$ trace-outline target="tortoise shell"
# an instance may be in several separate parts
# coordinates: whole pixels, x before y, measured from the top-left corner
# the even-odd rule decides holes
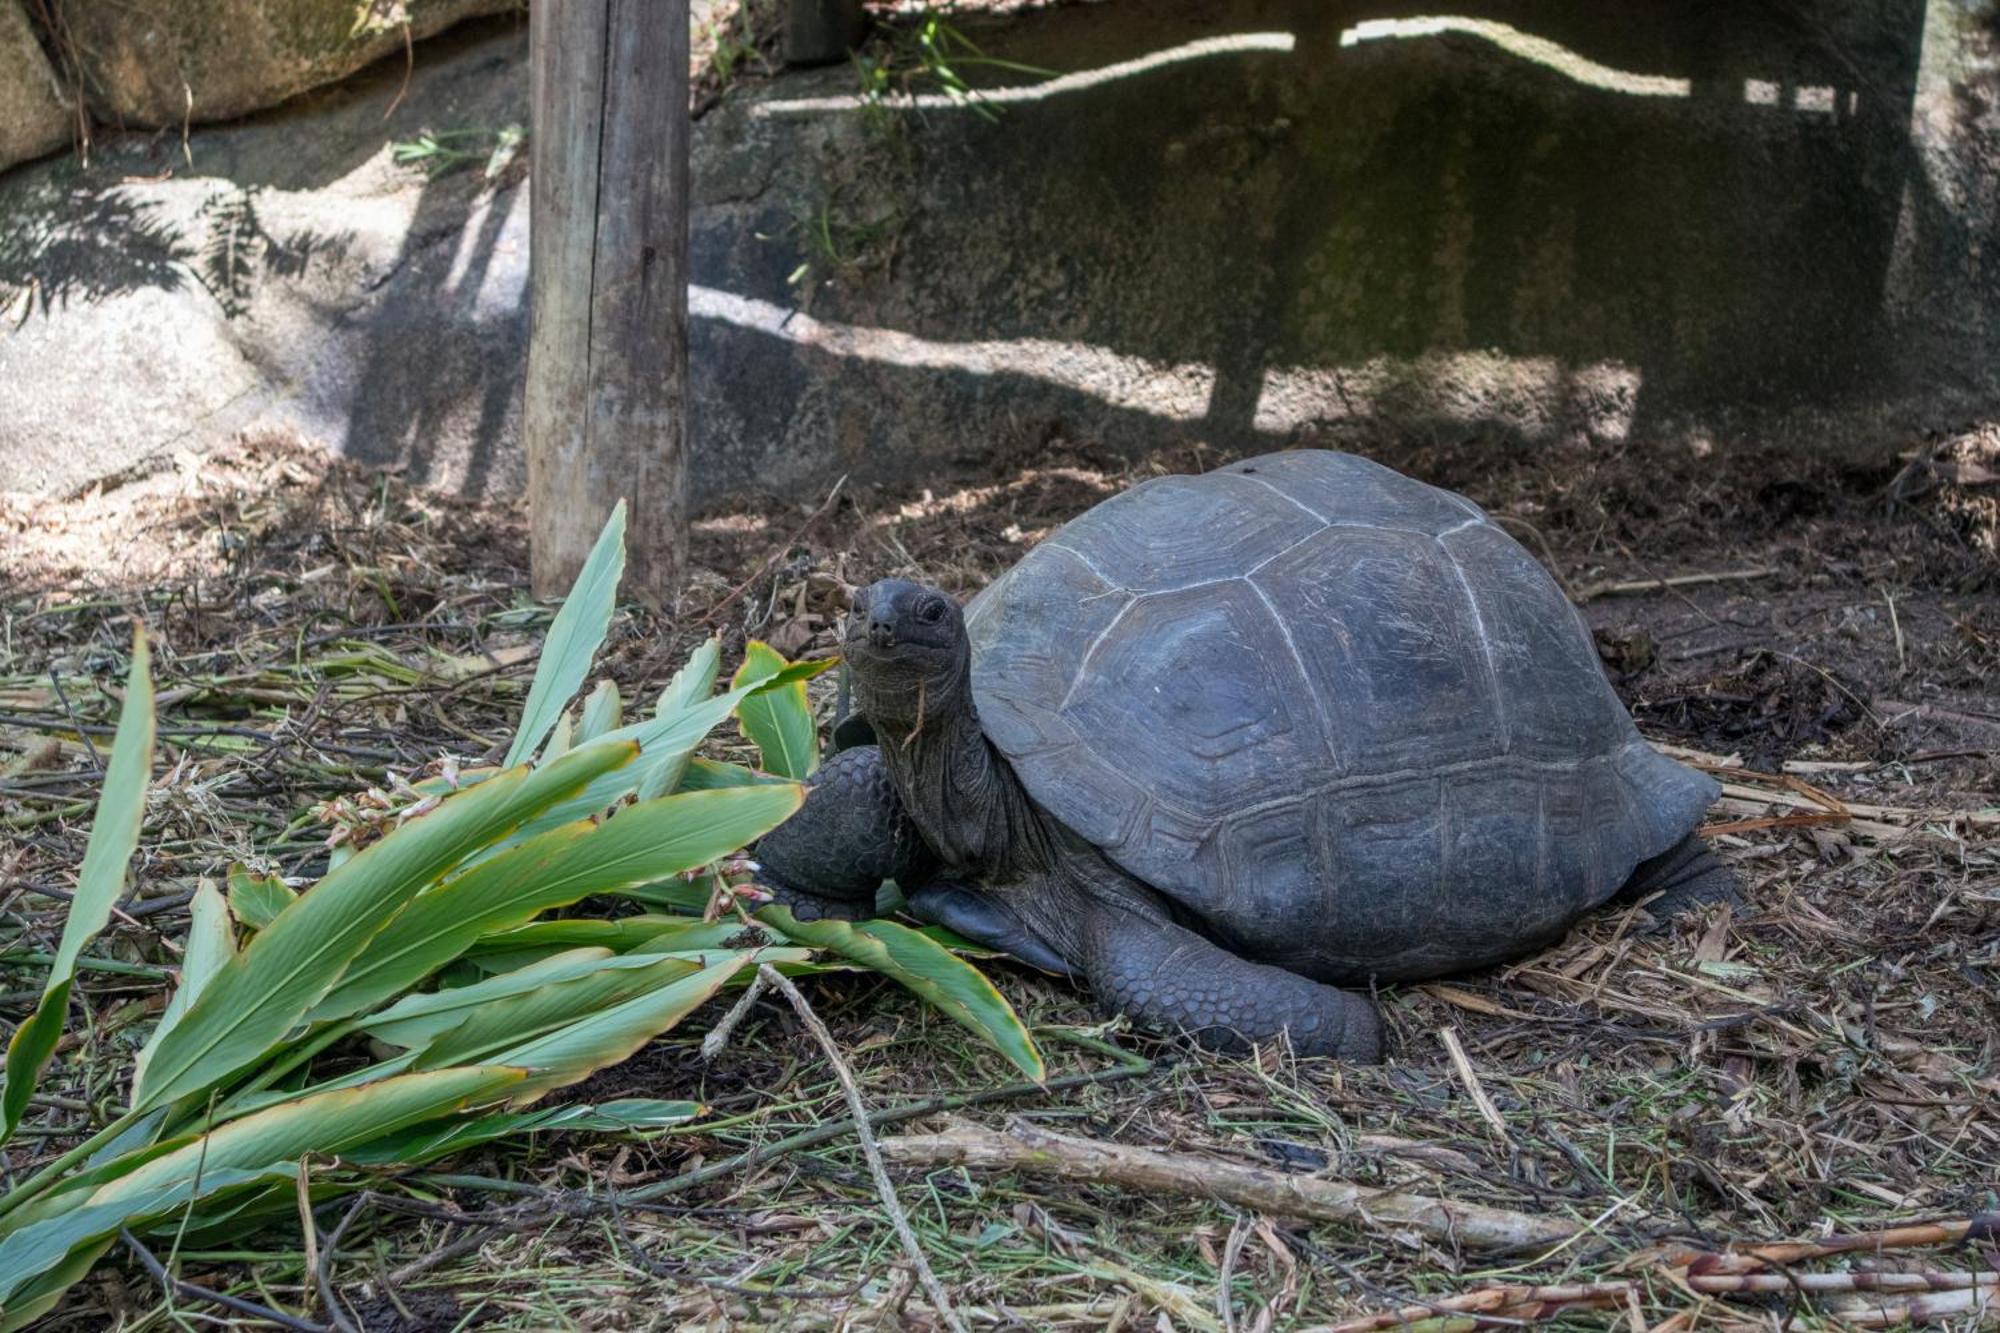
[[[1470,501],[1354,455],[1300,450],[1245,460],[1207,474],[1154,478],[1096,506],[1043,541],[968,606],[974,698],[984,730],[1040,806],[1239,952],[1335,982],[1420,977],[1503,959],[1550,937],[1618,890],[1638,862],[1667,850],[1696,827],[1718,786],[1648,746],[1608,684],[1584,622],[1546,570]]]

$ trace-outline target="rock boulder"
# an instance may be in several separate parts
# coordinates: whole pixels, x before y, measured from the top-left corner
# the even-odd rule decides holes
[[[521,8],[521,0],[190,0],[65,0],[63,19],[85,66],[93,109],[101,119],[130,126],[180,126],[185,120],[216,121],[277,104],[305,90],[336,80],[466,17]]]
[[[20,0],[0,0],[0,170],[51,151],[67,141],[69,134],[69,114],[61,100],[58,81],[28,21]]]

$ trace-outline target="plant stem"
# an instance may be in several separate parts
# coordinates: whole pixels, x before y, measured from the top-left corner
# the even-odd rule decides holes
[[[172,975],[171,970],[163,967],[88,957],[78,957],[74,963],[80,969],[155,979],[166,979]],[[55,961],[53,954],[39,951],[9,951],[0,954],[0,965],[19,964],[49,966]]]

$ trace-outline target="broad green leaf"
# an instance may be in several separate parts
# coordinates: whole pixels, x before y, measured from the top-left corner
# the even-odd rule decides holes
[[[404,997],[362,1025],[362,1031],[389,1046],[416,1049],[450,1031],[486,1006],[558,981],[570,981],[609,969],[635,969],[650,967],[662,959],[679,959],[703,968],[735,949],[722,949],[719,930],[714,940],[679,941],[666,936],[667,943],[686,943],[686,949],[649,949],[643,953],[612,955],[611,949],[571,949],[464,987]],[[765,949],[767,960],[796,966],[813,956],[807,949]],[[753,943],[759,947],[770,937],[759,930]],[[745,935],[739,926],[731,935]]]
[[[540,762],[548,762],[566,753],[574,747],[576,726],[573,710],[565,709],[559,716],[537,757]]]
[[[641,745],[641,758],[627,769],[606,775],[589,784],[579,795],[557,804],[530,822],[505,843],[495,847],[494,852],[560,825],[597,815],[642,788],[664,792],[676,788],[696,746],[749,694],[811,677],[828,664],[816,661],[794,664],[771,678],[723,693],[676,714],[619,728],[607,734],[602,741],[633,741]]]
[[[727,918],[712,922],[686,917],[662,917],[634,918],[673,923],[664,929],[659,929],[627,951],[633,954],[698,951],[711,949],[761,947],[779,942],[779,937],[760,924],[745,925],[741,920]]]
[[[31,1328],[61,1303],[68,1289],[83,1278],[115,1243],[108,1238],[79,1246],[57,1265],[38,1273],[0,1308],[0,1333],[13,1333],[17,1330]]]
[[[100,1251],[95,1246],[123,1228],[171,1214],[193,1202],[292,1176],[297,1168],[290,1162],[276,1162],[258,1169],[211,1166],[199,1175],[176,1178],[103,1202],[88,1203],[22,1226],[0,1239],[0,1299],[10,1320],[17,1314],[17,1296],[51,1270],[68,1270],[67,1260],[80,1251],[90,1250],[92,1261]],[[88,1270],[87,1262],[61,1285],[67,1286]]]
[[[146,1193],[218,1171],[263,1169],[310,1154],[328,1156],[464,1108],[487,1104],[515,1090],[524,1080],[520,1067],[486,1066],[402,1074],[352,1088],[298,1098],[225,1124],[99,1187],[88,1199],[93,1204],[143,1197]]]
[[[361,1012],[394,996],[465,952],[479,938],[528,922],[539,913],[590,896],[654,882],[709,863],[749,843],[787,818],[804,799],[802,787],[786,785],[672,795],[623,809],[601,825],[574,824],[545,833],[475,866],[456,878],[413,900],[363,949],[337,987],[316,1006],[311,1017],[324,1020]]]
[[[742,765],[709,759],[697,756],[691,759],[679,785],[681,791],[709,790],[785,782],[789,779],[757,771]]]
[[[766,940],[771,934],[761,926],[746,927],[739,921],[727,919],[711,923],[681,915],[647,914],[610,920],[580,919],[540,922],[480,939],[469,952],[485,966],[492,968],[491,956],[510,956],[526,951],[564,950],[579,947],[603,947],[620,954],[638,951],[653,953],[723,947],[747,934]]]
[[[135,630],[131,662],[120,714],[77,884],[47,981],[36,1010],[17,1027],[8,1045],[0,1085],[0,1143],[12,1136],[60,1038],[78,956],[103,928],[122,889],[141,827],[151,768],[155,723],[147,637],[143,628]]]
[[[297,898],[297,894],[276,876],[259,874],[239,864],[231,867],[228,876],[228,905],[237,922],[253,931],[261,931]]]
[[[503,763],[510,768],[533,754],[582,685],[609,628],[624,567],[625,504],[622,498],[616,505],[547,634],[524,708],[521,724]]]
[[[759,952],[720,954],[716,963],[664,987],[597,1012],[557,1030],[495,1054],[494,1063],[530,1070],[530,1078],[515,1090],[513,1101],[518,1106],[558,1087],[581,1081],[598,1069],[621,1062],[712,997],[740,969],[759,960]]]
[[[145,1068],[161,1039],[172,1030],[208,983],[236,953],[234,926],[225,900],[211,880],[203,879],[198,885],[190,909],[190,924],[184,941],[180,983],[163,1011],[153,1033],[134,1058],[135,1077],[143,1079]]]
[[[774,677],[717,695],[683,712],[646,723],[634,723],[607,734],[603,741],[637,741],[641,758],[627,771],[609,774],[528,824],[510,841],[517,844],[556,826],[596,816],[641,790],[666,792],[675,790],[696,748],[743,700],[765,689],[779,689],[795,681],[806,681],[823,670],[827,662],[797,662]]]
[[[665,718],[712,696],[720,665],[720,639],[712,636],[695,650],[661,693],[653,712],[656,719]]]
[[[602,737],[621,724],[622,703],[619,691],[614,681],[606,679],[601,681],[585,701],[576,733],[576,743],[581,744]]]
[[[567,950],[510,972],[498,974],[467,985],[436,991],[408,995],[369,1019],[360,1029],[370,1036],[389,1045],[405,1048],[415,1047],[456,1026],[483,1004],[536,988],[547,983],[585,975],[605,965],[645,966],[647,959],[620,960],[608,949],[598,947]]]
[[[551,1130],[604,1133],[652,1131],[671,1128],[699,1117],[706,1110],[699,1102],[625,1099],[594,1106],[574,1104],[527,1112],[501,1112],[414,1128],[347,1152],[343,1160],[358,1165],[413,1165],[504,1137]]]
[[[648,906],[685,914],[702,915],[714,896],[717,882],[713,873],[705,873],[662,880],[620,891],[622,896]]]
[[[420,1049],[412,1068],[432,1069],[484,1063],[492,1056],[638,996],[652,993],[703,970],[700,963],[685,959],[649,957],[638,967],[603,966],[585,975],[545,984],[527,992],[490,1002]]]
[[[736,713],[742,731],[759,749],[763,767],[774,774],[798,780],[808,777],[818,764],[817,732],[803,679],[753,694],[738,705]],[[752,640],[747,644],[744,661],[731,683],[738,688],[774,677],[788,665],[783,656],[762,641]]]
[[[654,709],[654,720],[660,722],[695,706],[712,695],[720,663],[720,640],[712,636],[694,652],[661,693]],[[646,769],[633,793],[640,800],[653,799],[679,787],[682,765],[663,761]]]
[[[1038,1082],[1045,1077],[1045,1065],[1029,1032],[1005,998],[982,973],[918,931],[885,920],[798,922],[785,907],[773,905],[756,912],[757,919],[792,941],[845,957],[896,980],[995,1047],[1030,1078]]]
[[[367,847],[284,910],[211,980],[177,1026],[160,1041],[133,1098],[137,1110],[190,1094],[232,1076],[283,1040],[295,1024],[327,993],[371,937],[432,880],[468,855],[601,774],[633,759],[631,745],[597,743],[534,770],[522,768],[456,794]]]

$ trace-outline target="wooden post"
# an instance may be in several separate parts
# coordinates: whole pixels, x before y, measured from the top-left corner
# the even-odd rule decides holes
[[[636,587],[669,604],[677,591],[686,551],[688,197],[689,193],[689,0],[540,0],[531,7],[531,330],[524,411],[534,590],[543,597],[566,591],[618,497],[629,500],[628,571]]]

